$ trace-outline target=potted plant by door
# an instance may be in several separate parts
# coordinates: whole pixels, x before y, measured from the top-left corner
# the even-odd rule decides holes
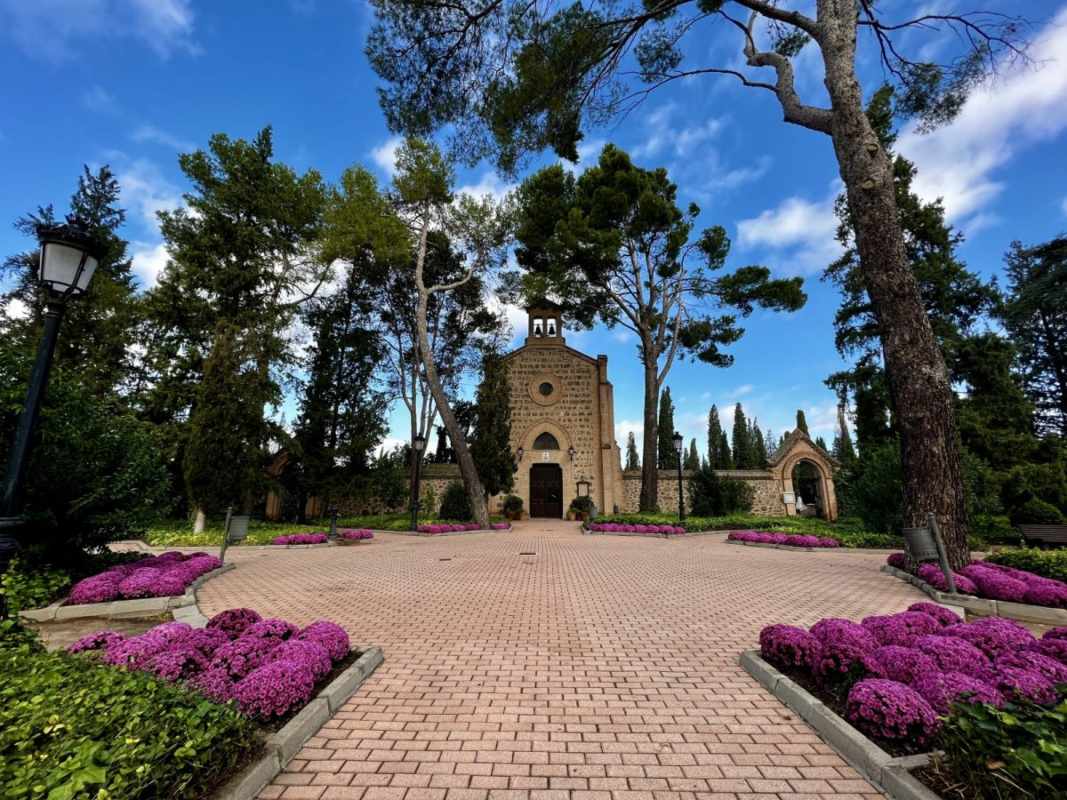
[[[569,516],[578,521],[584,521],[591,519],[595,510],[591,496],[578,496],[573,499],[570,505],[569,512]]]
[[[521,519],[524,505],[522,498],[512,494],[508,494],[504,499],[503,504],[503,511],[508,520],[514,521]]]

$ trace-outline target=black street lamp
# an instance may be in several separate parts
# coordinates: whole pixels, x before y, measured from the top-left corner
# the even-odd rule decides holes
[[[684,441],[682,436],[679,432],[675,432],[672,437],[677,459],[678,483],[679,522],[685,520],[683,488],[682,463],[682,456]]]
[[[420,471],[422,455],[426,445],[426,438],[418,434],[414,436],[412,446],[412,457],[414,462],[413,471],[413,482],[411,496],[411,531],[417,531],[418,525],[418,515],[420,507]]]
[[[16,539],[4,531],[13,531],[19,525],[22,506],[22,485],[29,460],[33,437],[48,380],[60,325],[69,299],[85,292],[98,265],[100,252],[97,244],[85,230],[73,224],[53,226],[40,226],[37,231],[40,244],[37,279],[47,293],[44,318],[44,331],[30,378],[25,403],[16,428],[15,439],[9,458],[3,494],[0,504],[0,575],[5,572],[18,547]]]

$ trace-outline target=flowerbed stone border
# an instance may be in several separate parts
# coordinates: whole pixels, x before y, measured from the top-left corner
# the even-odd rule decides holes
[[[428,538],[438,538],[450,536],[456,536],[487,533],[503,533],[512,532],[514,528],[510,527],[506,529],[480,529],[465,531],[457,531],[433,533],[414,531],[393,531],[391,530],[381,531],[381,533],[408,536],[414,536]],[[380,531],[373,531],[377,534]]]
[[[981,598],[970,595],[943,593],[914,575],[886,564],[881,567],[881,571],[912,584],[937,602],[962,607],[974,615],[1001,617],[1034,624],[1053,626],[1067,626],[1067,610],[1050,608],[1042,606]]]
[[[180,609],[196,608],[196,590],[208,580],[235,568],[235,564],[229,563],[202,575],[189,584],[182,595],[143,598],[74,605],[64,605],[66,597],[44,608],[20,611],[20,617],[36,622],[57,622],[90,617],[99,617],[109,619],[121,619],[156,616],[171,611],[176,620]]]
[[[253,800],[284,768],[296,755],[307,741],[338,711],[385,659],[381,648],[373,646],[361,652],[359,658],[328,684],[298,713],[278,731],[267,738],[263,755],[225,783],[211,795],[212,800]]]
[[[727,544],[733,544],[754,547],[758,547],[803,552],[830,552],[839,551],[845,548],[839,547],[801,547],[790,545],[756,542],[751,542],[727,539]]]
[[[774,696],[808,723],[843,758],[880,789],[896,800],[942,800],[939,796],[910,774],[910,770],[924,767],[929,763],[931,753],[902,757],[893,757],[864,735],[808,691],[764,660],[756,649],[742,652],[739,661],[741,667]]]

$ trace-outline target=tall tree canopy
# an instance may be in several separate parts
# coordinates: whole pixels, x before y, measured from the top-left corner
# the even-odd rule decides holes
[[[966,560],[967,520],[951,383],[907,259],[905,237],[898,218],[892,161],[865,114],[863,90],[856,65],[861,44],[900,88],[898,107],[930,127],[952,118],[986,71],[1026,56],[1017,39],[1021,21],[1004,14],[930,12],[900,19],[893,4],[817,0],[813,17],[808,3],[761,0],[704,0],[636,5],[597,0],[581,6],[481,0],[468,4],[429,4],[414,0],[373,0],[377,18],[365,49],[385,85],[378,91],[391,129],[420,135],[451,126],[457,148],[473,159],[491,154],[504,169],[513,168],[526,155],[547,148],[574,162],[585,127],[626,112],[656,88],[675,80],[727,76],[774,99],[786,121],[830,138],[845,188],[864,285],[878,321],[901,446],[905,480],[904,523],[921,525],[930,511],[937,514],[957,568]],[[805,102],[796,86],[794,60],[805,46],[815,48],[824,68],[828,107]],[[706,47],[709,30],[717,24],[737,33],[737,53]],[[928,47],[946,29],[956,34],[954,48]],[[929,53],[947,53],[944,63],[935,63]],[[771,70],[773,82],[761,79],[758,70]]]
[[[708,421],[708,442],[707,457],[709,466],[713,469],[721,469],[726,468],[722,448],[723,431],[717,406],[713,404],[709,410]]]
[[[515,462],[510,443],[511,433],[511,395],[507,364],[497,352],[487,352],[483,360],[482,379],[478,388],[474,405],[475,417],[471,447],[471,452],[486,494],[490,496],[510,492],[514,484]]]
[[[745,333],[737,320],[758,308],[795,311],[806,301],[801,278],[771,279],[767,267],[750,265],[721,275],[730,246],[723,227],[713,226],[692,237],[698,209],[694,204],[684,211],[677,206],[677,190],[664,169],[646,170],[634,165],[627,154],[610,144],[603,149],[597,164],[577,178],[559,165],[548,167],[524,181],[518,193],[517,261],[525,271],[520,283],[527,300],[551,293],[569,317],[586,326],[598,319],[610,326],[618,325],[634,333],[644,371],[644,390],[641,509],[655,507],[658,481],[656,464],[665,469],[677,462],[657,445],[674,430],[661,431],[657,417],[657,399],[675,360],[689,356],[714,366],[729,366],[733,358],[723,350]]]
[[[626,456],[625,467],[626,471],[635,471],[640,469],[640,460],[636,445],[634,433],[630,431],[627,436]]]
[[[676,469],[678,462],[678,455],[674,448],[673,438],[675,431],[674,412],[675,408],[671,397],[670,388],[666,386],[663,390],[660,402],[657,429],[657,457],[659,469]]]

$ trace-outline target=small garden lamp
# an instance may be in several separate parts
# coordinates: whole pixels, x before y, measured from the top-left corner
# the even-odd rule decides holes
[[[524,456],[525,451],[523,447],[520,446],[516,452],[517,461],[521,462]]]
[[[425,450],[426,440],[421,434],[417,434],[413,437],[412,446],[413,470],[413,479],[411,495],[411,530],[416,531],[418,527],[418,514],[420,507],[420,489],[419,485],[422,454]]]
[[[682,435],[676,431],[673,435],[672,439],[676,455],[678,474],[678,491],[679,513],[679,521],[684,521],[685,518],[684,505],[682,465],[682,455],[684,443]]]
[[[570,460],[573,461],[575,457],[576,453],[576,449],[572,446],[570,446],[567,451]]]

